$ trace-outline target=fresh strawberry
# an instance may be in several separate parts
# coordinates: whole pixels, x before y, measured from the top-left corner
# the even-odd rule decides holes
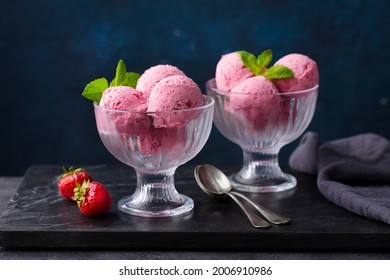
[[[110,194],[102,184],[97,182],[84,181],[81,186],[78,182],[75,191],[75,195],[73,199],[76,201],[82,213],[88,217],[95,216],[102,214],[109,210],[112,204],[112,200]]]
[[[60,193],[63,197],[67,199],[72,200],[72,199],[74,195],[74,191],[76,187],[76,183],[82,184],[85,181],[92,181],[91,177],[85,170],[81,168],[75,169],[72,167],[67,171],[64,166],[63,168],[64,172],[61,176],[58,182],[58,188]]]

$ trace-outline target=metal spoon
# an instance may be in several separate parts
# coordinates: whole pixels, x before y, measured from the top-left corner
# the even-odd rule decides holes
[[[194,173],[196,180],[203,191],[209,195],[214,197],[229,196],[239,205],[246,215],[251,223],[255,228],[267,228],[272,225],[257,215],[252,211],[244,206],[238,198],[233,194],[229,192],[224,192],[222,193],[214,190],[210,185],[214,185],[213,179],[217,178],[210,178],[207,173],[203,172],[203,167],[198,165],[195,169]],[[225,178],[219,178],[223,180]]]
[[[228,195],[232,197],[231,195],[239,197],[245,200],[249,203],[256,209],[269,221],[274,224],[285,224],[289,222],[291,218],[284,217],[269,210],[260,205],[257,204],[251,200],[247,197],[239,193],[232,191],[231,185],[229,180],[227,176],[221,171],[215,167],[211,165],[203,164],[205,165],[199,165],[194,169],[195,177],[197,181],[200,186],[205,192],[213,194],[215,196]]]

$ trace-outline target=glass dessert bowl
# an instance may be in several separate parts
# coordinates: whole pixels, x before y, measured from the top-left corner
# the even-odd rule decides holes
[[[108,109],[100,106],[95,102],[94,107],[95,116],[98,132],[103,143],[110,153],[120,161],[134,168],[137,174],[137,185],[134,193],[121,199],[118,203],[119,210],[128,214],[147,217],[158,217],[173,216],[187,213],[193,209],[194,203],[190,197],[178,193],[174,184],[174,174],[177,167],[185,163],[197,155],[206,142],[210,134],[212,126],[214,103],[213,99],[207,96],[203,96],[204,102],[203,106],[191,109],[151,112],[124,111]]]
[[[284,93],[276,93],[266,96],[262,96],[245,93],[238,93],[220,90],[216,88],[215,78],[206,82],[206,91],[215,101],[214,123],[223,136],[241,147],[243,154],[243,165],[240,171],[230,176],[232,187],[237,190],[256,193],[285,191],[294,188],[297,183],[294,176],[284,173],[279,166],[278,157],[279,152],[282,147],[298,138],[308,126],[314,114],[318,91],[318,85],[306,90]]]

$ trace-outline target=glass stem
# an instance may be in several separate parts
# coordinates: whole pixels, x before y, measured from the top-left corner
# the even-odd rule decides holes
[[[155,173],[147,174],[137,171],[137,187],[135,192],[133,195],[133,199],[139,203],[149,204],[148,203],[157,204],[161,206],[168,203],[181,203],[182,200],[174,185],[174,176],[175,170],[171,170],[160,173]]]
[[[278,157],[279,149],[274,149],[272,150],[267,150],[260,152],[255,152],[243,151],[243,166],[240,172],[239,171],[239,176],[244,180],[254,179],[254,175],[261,177],[269,177],[280,176],[282,172],[279,166]]]

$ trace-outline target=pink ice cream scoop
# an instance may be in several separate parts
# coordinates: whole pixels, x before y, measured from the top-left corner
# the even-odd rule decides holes
[[[157,114],[153,115],[154,120],[153,124],[159,127],[169,127],[182,125],[192,119],[194,112],[190,111],[187,112],[183,111],[173,112],[173,110],[181,110],[190,109],[203,106],[203,96],[201,91],[197,84],[191,79],[185,76],[175,75],[163,79],[155,85],[150,94],[148,101],[148,112],[160,112]]]
[[[160,81],[165,78],[170,76],[177,75],[186,76],[183,72],[176,67],[171,65],[158,65],[150,68],[143,73],[139,79],[137,83],[136,89],[142,92],[143,92],[144,96],[146,99],[149,97],[150,93],[155,85]]]
[[[280,97],[276,94],[278,90],[270,80],[262,76],[256,76],[244,80],[233,88],[229,94],[230,98],[229,108],[226,108],[236,115],[246,123],[246,127],[255,129],[262,128],[275,124],[278,120]]]
[[[114,121],[116,128],[120,134],[135,134],[150,126],[150,121],[144,112],[146,112],[147,108],[146,100],[143,97],[141,92],[130,87],[126,86],[113,86],[105,90],[98,106],[113,110],[107,113],[114,119]],[[101,127],[105,127],[103,124]],[[121,111],[115,111],[114,110],[119,110]]]
[[[173,159],[178,156],[175,152],[181,152],[186,142],[186,130],[174,127],[170,128],[155,128],[153,126],[139,134],[137,140],[137,146],[140,153],[144,155],[148,154],[152,154],[161,153],[161,154],[173,157]],[[134,141],[131,138],[130,141]]]
[[[143,97],[141,92],[130,87],[126,86],[113,86],[108,88],[103,92],[102,97],[100,101],[99,106],[111,109],[118,110],[132,111],[145,112],[147,108],[146,101]]]
[[[175,75],[163,79],[158,83],[154,87],[151,92],[148,101],[148,111],[153,111],[180,110],[194,108],[198,107],[203,105],[203,100],[202,93],[200,89],[196,83],[191,79],[185,76]]]
[[[280,92],[294,92],[312,88],[319,83],[319,74],[317,65],[315,61],[305,55],[299,54],[290,54],[283,57],[276,62],[275,61],[275,65],[283,65],[289,68],[293,71],[295,78],[278,79],[272,80]]]
[[[229,91],[231,90],[242,81],[246,79],[255,76],[243,63],[240,56],[237,52],[233,52],[228,54],[223,55],[217,64],[216,68],[215,79],[217,88],[221,90]]]

